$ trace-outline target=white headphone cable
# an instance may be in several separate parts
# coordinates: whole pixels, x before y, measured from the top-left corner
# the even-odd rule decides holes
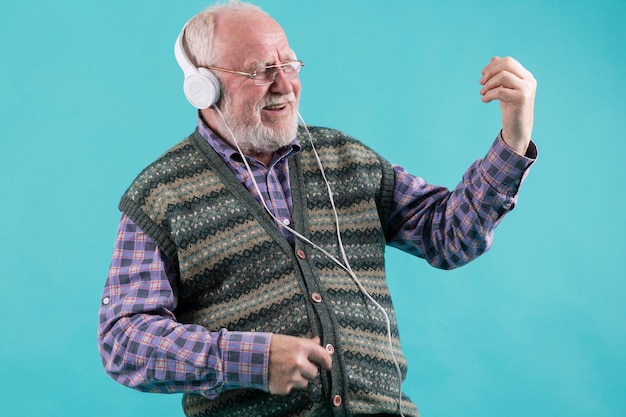
[[[346,255],[340,232],[339,220],[333,196],[333,193],[328,180],[327,180],[324,169],[314,144],[314,141],[306,123],[298,111],[298,116],[308,136],[320,171],[326,185],[335,220],[336,232],[340,250],[345,266],[331,256],[331,259],[347,271],[363,295],[365,295],[382,313],[384,317],[387,329],[387,335],[389,347],[389,352],[391,356],[399,378],[398,398],[400,415],[404,417],[402,406],[402,392],[401,388],[402,382],[402,374],[396,357],[394,352],[391,334],[391,326],[389,317],[386,311],[371,295],[364,287],[359,279],[353,271]],[[313,244],[316,248],[318,246]]]
[[[402,373],[400,369],[399,364],[394,352],[391,331],[391,326],[389,316],[385,310],[369,293],[364,287],[352,269],[348,261],[343,244],[341,236],[338,215],[331,188],[325,174],[324,169],[316,149],[310,132],[307,125],[298,111],[298,115],[308,136],[314,154],[323,179],[326,185],[335,221],[337,237],[341,254],[345,265],[334,256],[292,228],[279,221],[269,208],[265,201],[245,155],[241,149],[234,134],[226,122],[222,113],[217,105],[212,105],[220,116],[234,143],[244,163],[249,174],[255,190],[259,196],[263,206],[270,216],[278,223],[297,237],[310,245],[322,253],[347,272],[358,287],[362,294],[382,312],[386,323],[389,352],[397,372],[399,380],[398,397],[400,416],[404,417],[402,403]]]

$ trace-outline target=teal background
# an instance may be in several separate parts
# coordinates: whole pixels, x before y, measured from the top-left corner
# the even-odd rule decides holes
[[[426,416],[626,416],[626,314],[624,188],[626,58],[626,1],[329,1],[262,0],[258,2],[283,25],[298,56],[305,61],[301,111],[307,123],[341,129],[371,145],[385,157],[432,182],[454,188],[465,168],[485,153],[500,128],[499,105],[480,103],[480,71],[493,55],[512,55],[533,72],[538,82],[534,137],[541,155],[522,188],[517,207],[497,230],[492,251],[466,267],[450,272],[434,270],[423,261],[393,250],[388,251],[389,282],[399,316],[403,346],[411,367],[404,388]],[[111,0],[104,2],[24,0],[0,4],[0,201],[2,317],[0,324],[0,414],[7,416],[181,416],[180,396],[137,393],[114,382],[102,370],[96,344],[97,312],[119,218],[116,203],[128,184],[144,166],[195,128],[195,113],[182,96],[182,76],[173,58],[172,45],[185,21],[208,4],[203,1]]]

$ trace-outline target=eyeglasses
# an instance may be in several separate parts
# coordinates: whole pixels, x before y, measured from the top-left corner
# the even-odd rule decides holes
[[[260,86],[273,84],[278,76],[279,71],[282,71],[289,81],[297,77],[304,63],[300,60],[295,60],[282,64],[266,66],[252,73],[243,72],[210,66],[206,67],[207,69],[229,73],[244,76],[253,80],[255,85],[259,85]]]

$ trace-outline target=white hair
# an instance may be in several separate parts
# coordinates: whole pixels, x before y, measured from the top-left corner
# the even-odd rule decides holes
[[[187,51],[187,55],[194,65],[200,67],[216,65],[219,58],[214,41],[215,19],[217,14],[225,12],[227,13],[242,10],[254,10],[267,14],[258,6],[237,0],[230,0],[225,3],[219,3],[212,5],[195,16],[189,21],[186,27],[183,42]]]

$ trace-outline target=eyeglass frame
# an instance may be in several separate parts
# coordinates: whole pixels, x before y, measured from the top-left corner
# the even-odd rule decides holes
[[[294,79],[298,77],[301,70],[305,63],[301,60],[293,60],[288,62],[280,64],[266,66],[262,68],[251,73],[212,66],[204,67],[210,70],[220,71],[232,74],[244,76],[254,81],[255,85],[263,86],[266,85],[271,85],[276,81],[279,72],[282,68],[284,73],[284,67],[291,66],[295,63],[299,63],[299,66],[297,70],[294,69],[295,73],[295,77],[289,79]],[[259,84],[261,81],[256,78],[258,76],[257,72],[266,71],[273,68],[277,69],[273,74],[273,78],[269,81],[265,83]]]

